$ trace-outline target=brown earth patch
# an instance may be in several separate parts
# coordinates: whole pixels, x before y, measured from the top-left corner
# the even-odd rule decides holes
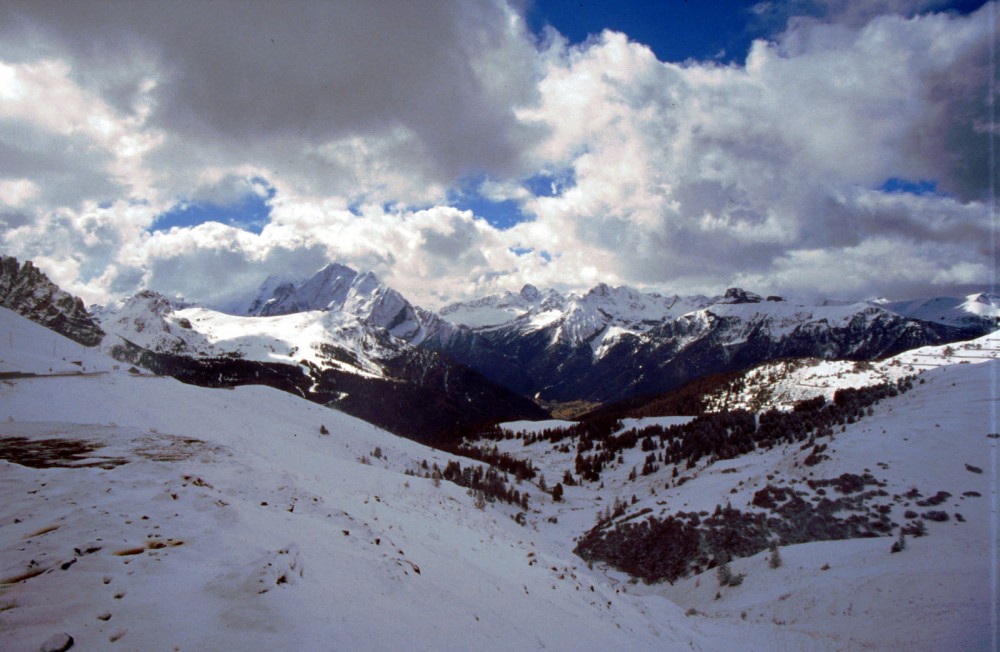
[[[17,436],[0,437],[0,459],[31,468],[50,468],[54,467],[73,468],[100,467],[108,470],[129,462],[125,459],[110,457],[96,457],[92,454],[104,445],[82,440],[53,438],[38,440]]]

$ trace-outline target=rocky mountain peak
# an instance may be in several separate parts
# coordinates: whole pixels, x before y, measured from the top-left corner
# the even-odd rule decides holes
[[[726,290],[720,303],[740,304],[743,303],[760,303],[763,298],[759,295],[737,287],[733,287]]]
[[[536,302],[540,300],[542,296],[538,288],[530,284],[526,284],[520,291],[520,296],[525,300],[531,302]]]
[[[29,261],[20,264],[15,257],[1,257],[0,262],[0,306],[8,308],[85,346],[97,346],[103,338],[104,333],[87,312],[82,300],[60,289]]]

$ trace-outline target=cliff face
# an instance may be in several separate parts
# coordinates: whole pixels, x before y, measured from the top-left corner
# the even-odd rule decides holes
[[[0,257],[0,306],[10,309],[85,346],[97,346],[105,334],[88,313],[82,300],[60,289],[29,261],[20,264],[15,257]]]

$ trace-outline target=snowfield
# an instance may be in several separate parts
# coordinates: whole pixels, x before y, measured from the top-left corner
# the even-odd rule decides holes
[[[341,413],[262,386],[210,390],[140,373],[0,308],[0,649],[34,650],[64,633],[82,650],[341,650],[697,650],[990,649],[996,642],[996,564],[997,362],[949,366],[923,374],[927,381],[837,434],[828,460],[808,469],[799,463],[806,452],[790,446],[693,469],[686,484],[665,490],[661,474],[627,480],[628,471],[644,457],[637,448],[605,476],[606,487],[569,487],[561,504],[524,482],[533,506],[520,526],[513,506],[492,502],[480,510],[464,488],[422,477],[424,462],[442,467],[454,457],[394,436]],[[895,492],[917,487],[927,496],[943,489],[953,495],[941,508],[964,517],[929,525],[929,536],[910,540],[902,554],[890,554],[891,538],[807,544],[782,548],[783,566],[769,569],[765,553],[733,562],[733,570],[748,574],[743,584],[720,592],[713,572],[667,584],[645,585],[600,564],[589,566],[571,552],[574,538],[590,528],[599,509],[617,497],[638,496],[633,509],[712,509],[719,502],[745,506],[770,472],[791,481],[861,471],[867,466]],[[546,444],[506,440],[500,447],[531,457],[553,485],[573,458]]]

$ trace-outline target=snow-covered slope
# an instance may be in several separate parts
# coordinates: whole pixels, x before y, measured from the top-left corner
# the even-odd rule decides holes
[[[323,404],[336,404],[339,408],[405,436],[428,442],[463,424],[515,418],[538,418],[546,413],[531,402],[434,352],[420,350],[345,310],[313,310],[273,316],[238,316],[197,307],[174,307],[168,299],[149,291],[95,312],[109,333],[101,347],[116,358],[199,385],[216,387],[249,384],[267,384]]]
[[[77,649],[294,649],[298,650],[467,649],[725,649],[725,641],[712,642],[667,601],[646,602],[622,595],[571,556],[548,554],[537,544],[539,533],[514,523],[513,509],[495,503],[478,510],[464,489],[403,473],[420,471],[423,459],[442,467],[451,457],[396,437],[340,413],[261,386],[212,391],[157,377],[137,376],[91,356],[72,343],[3,310],[0,327],[14,342],[32,341],[32,347],[6,347],[0,391],[0,648],[14,650],[38,649],[52,637],[71,636]],[[48,376],[52,360],[87,359],[100,374]],[[46,374],[31,378],[13,378],[12,372]]]
[[[747,574],[740,587],[719,589],[715,571],[665,586],[662,595],[709,618],[740,618],[750,622],[779,623],[784,630],[809,631],[817,638],[836,642],[838,649],[988,650],[1000,644],[997,628],[997,522],[996,517],[998,440],[997,435],[998,396],[996,380],[1000,365],[994,360],[980,365],[949,365],[927,372],[912,391],[876,407],[873,415],[849,426],[829,442],[828,458],[811,467],[802,464],[810,451],[787,450],[720,463],[684,487],[683,500],[702,509],[725,502],[744,510],[770,476],[778,479],[777,484],[805,490],[807,502],[824,498],[809,489],[808,480],[871,472],[887,495],[876,500],[895,523],[906,524],[923,518],[929,536],[906,539],[906,547],[898,554],[891,554],[891,537],[818,542],[780,548],[781,567],[771,569],[767,551],[731,564],[733,572]],[[935,512],[944,523],[928,518]]]
[[[106,373],[124,366],[108,357],[95,348],[82,346],[75,342],[4,307],[0,307],[0,374],[59,374]]]
[[[645,600],[667,599],[684,608],[691,620],[709,627],[746,626],[749,630],[768,631],[769,644],[737,643],[733,649],[800,649],[833,650],[876,649],[947,650],[995,649],[999,642],[996,617],[997,547],[998,416],[1000,360],[991,359],[979,364],[948,364],[923,373],[910,391],[874,405],[870,414],[814,441],[787,443],[726,459],[703,458],[692,466],[661,464],[650,475],[638,474],[649,454],[638,445],[621,450],[602,472],[599,481],[581,481],[574,466],[579,438],[523,439],[566,423],[507,424],[517,438],[481,442],[518,458],[531,459],[552,485],[570,473],[577,483],[563,486],[564,502],[542,504],[536,523],[554,551],[564,551],[615,507],[607,531],[649,519],[683,516],[689,524],[733,508],[751,516],[751,532],[776,515],[761,498],[769,486],[819,510],[808,528],[793,535],[805,539],[825,537],[825,518],[876,522],[884,517],[888,532],[873,538],[820,540],[779,547],[780,563],[773,566],[768,550],[733,560],[729,566],[737,585],[722,585],[715,569],[648,586],[600,561],[592,565],[621,591]],[[897,554],[891,552],[901,526],[912,527],[922,520],[928,535],[905,538],[905,548]],[[864,476],[870,493],[840,484],[845,478],[860,481]],[[626,422],[622,431],[656,424],[653,419]]]
[[[77,649],[412,649],[697,650],[990,649],[995,643],[996,529],[991,511],[997,485],[997,361],[929,370],[910,392],[876,405],[872,413],[826,439],[825,459],[807,466],[808,449],[789,443],[722,461],[702,460],[676,478],[667,467],[628,479],[648,454],[635,445],[604,469],[601,481],[565,487],[565,501],[556,503],[527,480],[519,488],[531,496],[532,508],[516,523],[517,508],[498,502],[479,508],[465,489],[424,477],[423,462],[440,467],[457,458],[396,437],[337,412],[261,386],[212,391],[134,372],[9,312],[0,313],[0,648],[35,650],[54,637],[72,636]],[[948,513],[947,522],[927,522],[928,536],[908,539],[905,551],[891,554],[892,537],[808,543],[781,547],[782,566],[771,569],[767,552],[732,561],[732,572],[746,575],[739,586],[720,587],[715,571],[647,586],[598,561],[591,568],[572,553],[575,542],[612,503],[624,506],[615,523],[684,511],[709,513],[721,504],[750,511],[756,493],[769,484],[802,490],[807,501],[819,501],[822,480],[869,471],[886,493],[872,497],[898,523],[912,522],[905,510],[927,511],[915,502],[943,491],[951,494],[933,508]],[[574,466],[573,443],[504,439],[497,448],[532,460],[552,485]],[[626,428],[671,422],[631,421]]]
[[[270,317],[241,317],[197,307],[175,309],[164,296],[146,290],[119,304],[100,309],[95,315],[108,332],[152,351],[198,357],[229,357],[266,362],[281,362],[296,365],[305,360],[323,369],[334,368],[361,375],[383,376],[378,362],[398,354],[403,345],[375,329],[367,327],[357,316],[347,312],[314,310]],[[110,340],[104,348],[114,346]]]
[[[960,327],[984,319],[997,320],[1000,316],[1000,295],[983,292],[960,297],[942,297],[883,303],[885,307],[901,315],[926,321],[931,321]]]
[[[120,342],[119,338],[126,339],[134,344],[153,351],[192,355],[212,356],[220,354],[204,336],[193,330],[190,322],[177,314],[177,309],[167,297],[147,289],[123,301],[104,306],[95,306],[92,312],[93,316],[113,337],[101,343],[105,352]]]

